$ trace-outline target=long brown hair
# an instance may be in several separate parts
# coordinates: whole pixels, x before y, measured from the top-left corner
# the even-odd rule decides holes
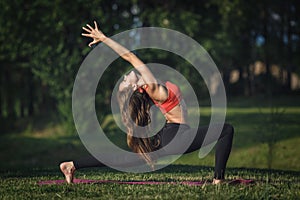
[[[151,106],[153,103],[146,91],[142,89],[142,91],[136,90],[132,92],[132,88],[126,88],[123,90],[118,92],[118,99],[122,120],[124,124],[127,128],[127,143],[130,148],[135,152],[140,154],[149,165],[153,168],[154,166],[154,162],[155,158],[146,153],[152,152],[158,148],[159,142],[158,140],[153,140],[153,138],[149,137],[149,132],[147,128],[151,122],[150,111]],[[139,131],[139,127],[147,127],[142,130],[144,131]]]

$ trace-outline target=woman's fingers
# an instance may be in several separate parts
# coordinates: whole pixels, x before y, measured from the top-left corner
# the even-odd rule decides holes
[[[98,30],[98,27],[96,21],[94,21],[95,30]]]
[[[92,45],[97,43],[95,40],[87,45],[90,47],[92,46]]]
[[[91,31],[95,29],[93,28],[88,24],[86,25]]]
[[[84,27],[82,27],[82,29],[89,33],[93,32],[91,31],[93,30],[90,30]]]
[[[98,29],[98,27],[96,21],[94,21],[95,28],[92,27],[88,24],[86,24],[86,27],[82,27],[83,30],[87,32],[88,33],[82,33],[81,35],[83,36],[92,38],[93,40],[92,42],[87,45],[90,47],[94,44],[99,43],[97,42],[101,41],[101,35],[102,37],[101,33],[102,34]]]
[[[87,37],[92,37],[92,35],[91,34],[87,34],[83,33],[80,35]]]

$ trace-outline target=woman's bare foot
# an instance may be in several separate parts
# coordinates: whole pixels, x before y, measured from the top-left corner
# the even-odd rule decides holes
[[[214,178],[212,183],[213,185],[217,185],[223,183],[224,181],[224,179],[216,179]]]
[[[74,163],[71,161],[69,162],[64,162],[60,164],[60,169],[61,171],[65,176],[67,183],[69,183],[69,184],[73,182],[74,175],[75,169]]]

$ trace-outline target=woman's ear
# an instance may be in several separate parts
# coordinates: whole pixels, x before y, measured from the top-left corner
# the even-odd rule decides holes
[[[132,87],[134,92],[138,87],[138,85],[137,84],[133,84]]]

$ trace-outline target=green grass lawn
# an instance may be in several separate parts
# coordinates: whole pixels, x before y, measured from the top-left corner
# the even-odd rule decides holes
[[[41,180],[63,179],[62,175],[58,169],[58,165],[61,161],[81,157],[87,153],[76,133],[65,135],[61,125],[48,125],[44,128],[35,128],[34,124],[29,124],[27,129],[21,132],[0,135],[0,199],[85,199],[89,198],[100,199],[300,199],[300,182],[299,178],[300,164],[299,147],[300,139],[300,110],[300,97],[280,97],[273,101],[274,108],[278,108],[284,114],[276,116],[267,102],[260,99],[234,99],[228,101],[227,121],[235,126],[235,133],[232,152],[228,162],[227,176],[229,179],[240,178],[252,179],[256,181],[254,185],[226,185],[217,186],[207,185],[203,187],[180,185],[135,185],[105,184],[55,185],[40,186],[35,183]],[[211,180],[213,171],[214,161],[213,151],[203,159],[199,159],[197,151],[183,156],[172,165],[159,171],[151,173],[139,174],[124,173],[105,168],[84,170],[78,172],[76,177],[91,179],[126,180],[148,180],[171,181],[194,180]],[[210,116],[210,108],[206,106],[201,106],[201,123],[208,123]],[[114,131],[114,127],[107,127],[111,132],[110,138],[122,146],[125,138],[120,137],[119,133]],[[271,165],[269,159],[270,155],[267,143],[270,139],[274,140]],[[108,116],[106,120],[110,120],[112,116]],[[269,122],[273,121],[276,126]]]
[[[299,172],[250,169],[229,168],[227,171],[228,179],[233,179],[242,177],[255,180],[255,183],[247,185],[232,185],[224,184],[216,186],[209,184],[201,186],[193,186],[176,184],[146,185],[131,185],[111,183],[99,184],[76,184],[70,185],[66,184],[60,185],[38,185],[37,182],[43,180],[49,180],[62,179],[62,175],[55,169],[44,169],[9,171],[1,172],[0,195],[0,199],[286,199],[300,199],[300,191]],[[212,168],[197,166],[172,165],[167,168],[151,173],[136,174],[120,172],[105,168],[97,169],[82,170],[76,174],[77,178],[85,178],[99,180],[106,180],[143,181],[147,180],[152,181],[176,182],[183,181],[193,181],[206,180],[211,181]]]

